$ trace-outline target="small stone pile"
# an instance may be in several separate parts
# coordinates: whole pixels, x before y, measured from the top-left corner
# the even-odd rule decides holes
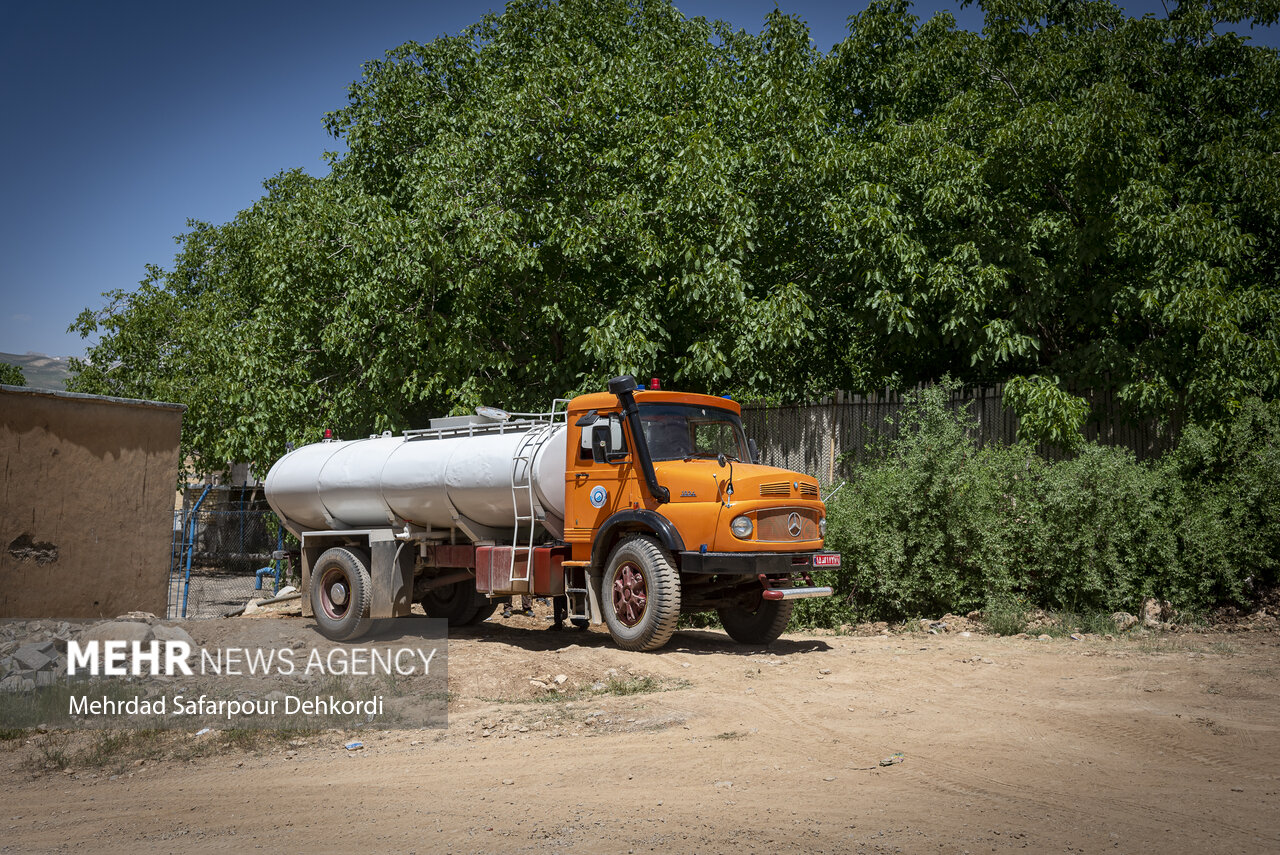
[[[0,624],[0,692],[28,692],[40,687],[53,685],[59,676],[66,673],[66,655],[67,641],[78,633],[78,626],[62,621],[6,621]]]
[[[82,646],[91,641],[118,641],[148,643],[152,641],[181,640],[195,648],[195,642],[187,632],[179,627],[163,623],[154,615],[142,612],[131,612],[114,620],[85,624],[52,620],[0,621],[0,692],[29,692],[39,687],[51,686],[67,674],[67,646],[69,640],[76,639]]]

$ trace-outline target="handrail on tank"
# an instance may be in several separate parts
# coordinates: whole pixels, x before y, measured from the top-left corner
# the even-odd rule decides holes
[[[502,434],[528,430],[545,422],[527,420],[486,423],[436,428],[409,429],[402,432],[402,437],[407,440],[438,439],[494,434]]]
[[[435,439],[505,433],[529,430],[538,426],[567,421],[567,406],[570,400],[566,398],[555,398],[552,403],[552,408],[549,412],[535,413],[508,413],[516,419],[492,422],[483,422],[445,427],[412,429],[402,431],[402,437],[407,440]],[[564,405],[564,409],[558,409],[558,405]]]

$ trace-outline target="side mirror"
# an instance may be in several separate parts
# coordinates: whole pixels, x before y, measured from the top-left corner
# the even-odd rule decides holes
[[[754,464],[759,462],[759,453],[758,446],[754,438],[750,438],[748,441],[748,448],[750,456],[750,462]]]
[[[624,438],[621,420],[612,416],[607,419],[602,419],[591,425],[591,440],[593,460],[598,463],[609,463],[616,462],[626,457],[627,451]]]
[[[607,423],[596,422],[591,428],[591,438],[592,457],[595,463],[607,463],[609,432]]]

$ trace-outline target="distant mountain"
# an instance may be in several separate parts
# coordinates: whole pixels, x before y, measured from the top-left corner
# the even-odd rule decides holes
[[[54,390],[65,390],[70,374],[68,357],[51,357],[43,354],[31,353],[20,355],[0,353],[0,362],[18,366],[26,379],[27,387]]]

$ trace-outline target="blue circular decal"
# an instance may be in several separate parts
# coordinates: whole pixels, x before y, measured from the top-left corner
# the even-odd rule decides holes
[[[604,506],[608,498],[608,492],[605,487],[598,485],[591,490],[589,495],[589,499],[592,506],[596,508],[600,508]]]

